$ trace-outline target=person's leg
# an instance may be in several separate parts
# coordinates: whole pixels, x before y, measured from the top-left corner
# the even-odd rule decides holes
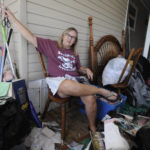
[[[102,88],[98,88],[94,86],[90,85],[82,84],[72,80],[64,80],[60,85],[58,89],[57,94],[61,97],[76,96],[88,96],[98,94],[102,95],[106,97],[112,94],[112,93],[115,95],[113,96],[112,96],[108,99],[112,100],[116,100],[116,98],[117,94],[104,89]]]
[[[85,104],[85,108],[87,116],[89,123],[89,124],[91,131],[95,132],[96,131],[95,120],[96,122],[96,117],[97,107],[96,100],[94,96],[81,96],[81,99],[84,104]]]
[[[85,105],[85,107],[87,115],[89,121],[90,129],[93,131],[97,130],[96,129],[95,122],[97,109],[96,100],[94,95],[97,94],[98,94],[102,95],[106,97],[112,94],[111,92],[102,88],[98,88],[94,86],[90,85],[82,84],[72,80],[64,80],[60,85],[57,92],[58,95],[63,98],[63,97],[74,96],[80,96],[82,100]],[[112,100],[116,100],[117,93],[113,93],[116,96],[112,96],[111,98]]]

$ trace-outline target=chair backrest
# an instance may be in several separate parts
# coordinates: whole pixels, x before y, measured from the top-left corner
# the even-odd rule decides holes
[[[97,43],[95,47],[96,48],[94,48],[97,53],[99,61],[97,59],[97,63],[99,67],[100,65],[102,70],[104,69],[101,67],[105,67],[105,66],[108,62],[111,59],[117,57],[120,53],[121,55],[121,50],[122,50],[119,42],[114,36],[110,35],[105,35],[107,36],[102,37]]]
[[[142,53],[143,49],[144,48],[138,48],[140,49],[136,50],[133,48],[130,53],[125,65],[123,70],[121,74],[117,84],[112,84],[111,86],[117,89],[118,89],[118,93],[122,92],[121,91],[121,89],[125,89],[128,85],[129,80],[135,68],[139,58]],[[121,80],[129,63],[131,63],[132,60],[132,62],[131,67],[129,72],[127,76],[126,77],[122,83]]]
[[[129,73],[125,79],[124,82],[125,85],[127,85],[130,78],[135,68],[141,54],[142,54],[143,48],[140,48],[136,50],[133,48],[130,53],[126,63],[122,72],[118,81],[118,84],[122,83],[121,82],[121,80],[128,65],[132,60],[131,68]]]
[[[103,71],[104,68],[109,60],[118,56],[119,54],[124,56],[125,54],[125,49],[122,50],[121,46],[118,40],[112,35],[107,35],[103,37],[97,42],[96,46],[93,46],[93,39],[92,22],[92,17],[89,17],[90,35],[90,45],[89,49],[90,61],[90,67],[94,74],[94,80],[96,81],[98,77]],[[124,32],[123,31],[122,35],[123,33],[123,37],[124,36]]]
[[[43,58],[42,54],[38,51],[39,52],[37,52],[39,57],[42,69],[43,74],[45,78],[48,77],[48,73],[47,73],[46,69]]]
[[[135,51],[135,49],[133,48],[130,53],[125,65],[122,71],[118,81],[117,84],[120,84],[123,76],[128,66],[129,65],[132,66],[130,64],[129,64],[131,61],[131,59]],[[133,68],[133,64],[132,67],[130,68],[130,71],[128,75],[127,76],[129,75],[131,71],[133,71],[133,69],[132,68]],[[127,80],[126,82],[128,82]]]

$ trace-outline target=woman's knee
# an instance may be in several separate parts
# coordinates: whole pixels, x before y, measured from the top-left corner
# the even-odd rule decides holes
[[[62,82],[59,87],[61,89],[67,89],[72,87],[74,83],[75,85],[76,82],[75,81],[66,79],[67,80],[62,81]]]
[[[71,83],[70,82],[72,81],[65,79],[67,80],[62,81],[60,85],[59,86],[58,91],[63,91],[68,89],[68,86],[69,88]]]
[[[66,79],[66,80],[63,81],[60,85],[57,92],[60,93],[62,93],[66,95],[72,96],[74,95],[69,95],[73,93],[72,92],[76,89],[75,86],[76,82],[75,81]]]
[[[81,96],[81,98],[82,102],[86,105],[95,105],[96,104],[96,100],[94,96],[92,95],[88,95],[90,96]]]

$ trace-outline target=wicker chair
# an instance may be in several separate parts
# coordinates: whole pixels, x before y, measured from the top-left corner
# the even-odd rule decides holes
[[[125,57],[125,45],[124,30],[122,33],[122,42],[123,40],[122,48],[118,40],[112,35],[108,35],[104,36],[97,42],[96,46],[93,46],[93,40],[92,21],[92,17],[89,17],[90,35],[90,48],[89,46],[90,64],[91,70],[93,71],[94,75],[94,83],[102,85],[101,78],[102,73],[104,69],[104,68],[110,59],[117,57],[119,55],[123,55],[121,56]],[[130,78],[132,73],[141,54],[143,49],[141,48],[136,51],[134,50],[136,49],[132,49],[128,57],[127,61],[121,74],[117,84],[111,85],[111,86],[115,88],[120,92],[120,90],[126,88],[128,84],[129,78]],[[131,70],[124,81],[122,83],[120,82],[128,65],[131,60],[133,60],[133,64]]]

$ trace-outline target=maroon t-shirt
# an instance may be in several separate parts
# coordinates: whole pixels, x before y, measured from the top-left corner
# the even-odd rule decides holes
[[[48,72],[50,76],[55,77],[61,76],[65,76],[65,74],[68,74],[72,76],[79,76],[79,75],[78,71],[80,67],[80,63],[79,56],[75,56],[73,51],[72,50],[64,49],[59,49],[56,41],[51,40],[49,39],[45,39],[37,37],[37,51],[39,51],[47,57],[48,61]]]

